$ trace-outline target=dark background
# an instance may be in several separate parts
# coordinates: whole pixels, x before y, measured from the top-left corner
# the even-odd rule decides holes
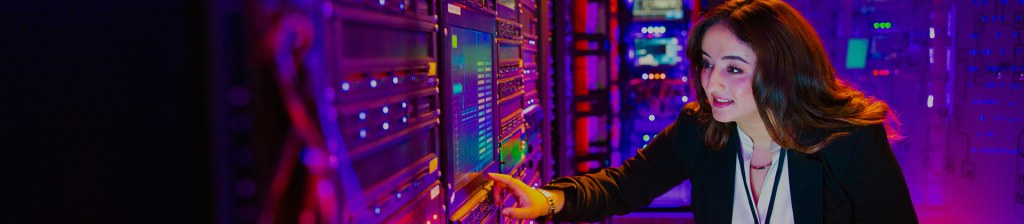
[[[0,190],[0,220],[6,223],[117,223],[134,222],[157,223],[186,223],[209,222],[213,216],[211,165],[212,158],[210,89],[213,75],[206,46],[209,36],[205,3],[198,1],[4,1],[0,2],[0,124]]]

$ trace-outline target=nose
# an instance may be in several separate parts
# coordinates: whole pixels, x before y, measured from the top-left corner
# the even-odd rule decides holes
[[[702,73],[702,77],[704,88],[707,94],[718,92],[724,90],[725,87],[722,79],[723,75],[721,70],[717,68],[713,68]]]

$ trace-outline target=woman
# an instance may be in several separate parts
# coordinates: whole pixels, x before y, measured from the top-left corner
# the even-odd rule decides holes
[[[885,122],[891,116],[887,105],[852,88],[839,79],[813,29],[800,14],[783,2],[775,0],[730,1],[713,9],[695,25],[689,38],[686,53],[692,64],[693,84],[699,100],[687,105],[673,124],[663,130],[646,148],[617,168],[607,168],[596,173],[556,179],[538,191],[507,175],[489,174],[496,183],[495,194],[507,190],[516,197],[518,206],[502,209],[503,215],[521,219],[546,218],[568,221],[596,221],[615,214],[624,214],[647,205],[655,198],[687,179],[691,180],[694,218],[700,223],[917,223],[916,216],[903,175],[890,147],[888,137],[898,138]]]

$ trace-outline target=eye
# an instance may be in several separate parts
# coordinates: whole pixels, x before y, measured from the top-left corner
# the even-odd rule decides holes
[[[706,60],[702,60],[700,65],[701,65],[702,70],[703,69],[709,69],[714,67]]]
[[[740,69],[735,67],[728,67],[727,70],[727,72],[734,74],[738,74],[743,73],[743,70]]]

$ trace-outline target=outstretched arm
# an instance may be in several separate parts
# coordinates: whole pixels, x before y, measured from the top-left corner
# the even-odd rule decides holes
[[[699,137],[696,121],[691,117],[681,114],[679,119],[661,132],[643,149],[633,157],[625,161],[622,166],[603,169],[596,173],[558,178],[543,188],[553,194],[556,206],[555,220],[570,221],[597,221],[616,214],[626,214],[649,204],[657,197],[663,194],[691,176],[692,167],[703,142]],[[519,181],[503,175],[491,175],[499,183],[498,187],[511,192],[517,199],[517,207],[503,209],[503,214],[516,218],[529,219],[547,215],[549,207],[545,197],[537,191]]]

